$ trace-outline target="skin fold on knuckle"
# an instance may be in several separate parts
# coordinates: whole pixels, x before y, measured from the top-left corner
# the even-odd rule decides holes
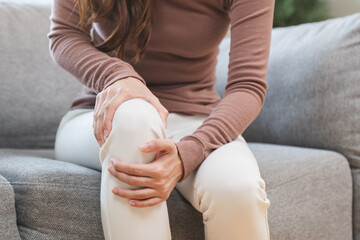
[[[116,189],[112,192],[114,192],[114,194],[120,197],[126,198],[126,196],[121,190],[117,189]]]
[[[134,177],[127,177],[127,179],[126,179],[128,184],[133,186],[137,186],[138,184],[138,182],[136,178]]]
[[[111,102],[108,102],[104,103],[104,114],[106,112],[107,113],[112,110],[113,106]]]
[[[106,115],[103,122],[104,128],[108,130],[111,128],[111,118],[113,117],[114,113],[114,107],[112,106],[108,111],[107,109]]]
[[[122,174],[116,171],[112,173],[113,176],[120,181],[126,183],[126,181],[122,175]]]
[[[126,172],[130,174],[134,174],[136,172],[134,167],[130,166],[129,166],[126,168]]]
[[[138,199],[145,199],[150,196],[149,195],[148,193],[136,192],[134,195],[135,198]]]

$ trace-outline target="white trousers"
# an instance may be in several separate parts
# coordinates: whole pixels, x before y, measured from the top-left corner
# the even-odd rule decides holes
[[[135,189],[136,187],[122,183],[110,174],[107,169],[110,163],[110,157],[115,156],[124,161],[142,163],[147,163],[155,159],[155,153],[143,153],[139,148],[140,144],[155,138],[170,138],[175,142],[179,141],[182,137],[192,133],[200,126],[207,116],[203,115],[190,116],[174,113],[169,113],[166,130],[157,112],[151,104],[141,99],[131,99],[120,105],[116,111],[112,123],[112,129],[103,146],[100,148],[94,136],[93,129],[93,109],[76,109],[68,111],[63,117],[58,128],[55,143],[55,155],[57,160],[66,161],[102,171],[101,184],[101,216],[105,240],[167,240],[171,239],[169,220],[166,201],[150,207],[139,208],[130,206],[127,199],[114,195],[111,190],[115,186]],[[270,203],[265,191],[265,183],[260,174],[256,159],[243,138],[240,134],[235,140],[222,146],[211,153],[197,169],[186,179],[175,187],[192,205],[196,210],[202,213],[204,226],[206,240],[270,240],[267,213]]]

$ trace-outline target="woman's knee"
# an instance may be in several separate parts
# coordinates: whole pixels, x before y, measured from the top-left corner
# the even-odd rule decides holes
[[[203,214],[204,220],[211,218],[212,214],[228,214],[232,212],[240,213],[245,216],[250,213],[260,208],[261,209],[265,210],[271,205],[265,190],[265,181],[259,176],[252,174],[243,173],[242,177],[240,172],[239,175],[230,177],[230,175],[218,179],[214,181],[206,181],[198,185],[199,206],[200,210]]]
[[[219,184],[209,187],[206,189],[211,198],[216,200],[218,199],[226,202],[230,202],[234,201],[234,200],[240,204],[247,204],[245,205],[251,204],[259,200],[267,201],[267,198],[265,190],[265,184],[264,179],[253,176],[254,177],[241,178],[241,180],[233,179],[226,182],[224,181],[219,181]]]
[[[156,131],[160,133],[164,130],[162,122],[160,117],[156,109],[149,103],[143,99],[135,98],[136,99],[131,99],[124,102],[119,106],[115,112],[112,122],[112,131],[116,132],[117,130],[121,135],[130,134],[135,134],[150,130]]]
[[[131,99],[124,102],[119,106],[115,112],[112,122],[112,128],[107,138],[105,138],[105,142],[101,148],[100,157],[102,161],[106,154],[110,154],[113,156],[126,158],[126,156],[134,156],[139,159],[127,159],[128,161],[135,162],[148,162],[150,157],[145,154],[141,153],[139,147],[141,143],[157,138],[166,138],[166,131],[161,119],[156,109],[148,102],[142,99],[137,98],[135,99]]]

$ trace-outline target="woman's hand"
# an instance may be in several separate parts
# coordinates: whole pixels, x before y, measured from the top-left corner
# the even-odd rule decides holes
[[[179,156],[175,143],[170,139],[156,139],[141,145],[141,150],[144,152],[157,152],[156,155],[155,160],[147,164],[131,163],[120,161],[122,159],[112,158],[112,166],[108,167],[109,172],[119,180],[129,185],[143,187],[139,189],[126,189],[118,187],[113,188],[112,192],[117,195],[124,198],[130,199],[129,204],[136,207],[145,207],[155,205],[163,201],[167,200],[174,188],[183,175],[183,171],[182,162]]]
[[[152,104],[158,112],[166,129],[166,120],[168,116],[168,112],[166,108],[162,105],[158,99],[139,79],[131,77],[127,77],[116,82],[112,84],[99,93],[96,98],[96,102],[94,110],[94,118],[93,125],[95,138],[101,147],[104,143],[104,134],[107,138],[111,130],[112,126],[112,120],[116,110],[122,103],[130,99],[136,98],[140,98],[145,100]]]

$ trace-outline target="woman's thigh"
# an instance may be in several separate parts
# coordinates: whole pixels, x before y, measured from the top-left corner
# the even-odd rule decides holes
[[[61,120],[56,134],[55,145],[55,157],[57,160],[69,162],[91,168],[98,170],[101,170],[101,164],[99,158],[100,147],[97,142],[93,132],[93,115],[94,109],[74,109],[68,111]]]
[[[269,239],[269,231],[267,217],[267,210],[270,206],[270,202],[265,191],[265,183],[260,174],[256,159],[249,148],[241,134],[234,140],[225,144],[212,152],[195,171],[191,173],[187,179],[176,185],[177,190],[192,204],[195,209],[202,213],[205,230],[205,239]]]
[[[252,185],[260,188],[258,193],[262,199],[266,200],[265,189],[265,183],[261,176],[259,168],[256,159],[242,135],[240,134],[237,138],[230,142],[225,144],[212,152],[195,171],[190,174],[189,177],[182,182],[177,184],[177,188],[200,212],[199,198],[195,195],[202,191],[207,191],[224,196],[230,191],[236,192],[236,188],[240,191],[244,190],[244,194],[246,194],[246,190],[254,190],[248,187]]]
[[[91,168],[102,171],[102,166],[99,154],[101,149],[95,138],[93,130],[93,119],[94,109],[75,109],[73,110],[69,110],[62,118],[56,134],[55,145],[55,157],[57,160],[69,162]],[[184,129],[190,130],[189,129],[193,130],[198,121],[194,121],[198,116],[187,116],[187,119],[191,119],[191,121],[185,121],[183,125],[181,125],[181,121],[178,121],[178,117],[182,116],[175,113],[170,113],[168,119],[168,127],[166,130],[166,134],[175,135],[177,130],[182,130],[181,134]],[[178,123],[175,126],[173,119]]]

